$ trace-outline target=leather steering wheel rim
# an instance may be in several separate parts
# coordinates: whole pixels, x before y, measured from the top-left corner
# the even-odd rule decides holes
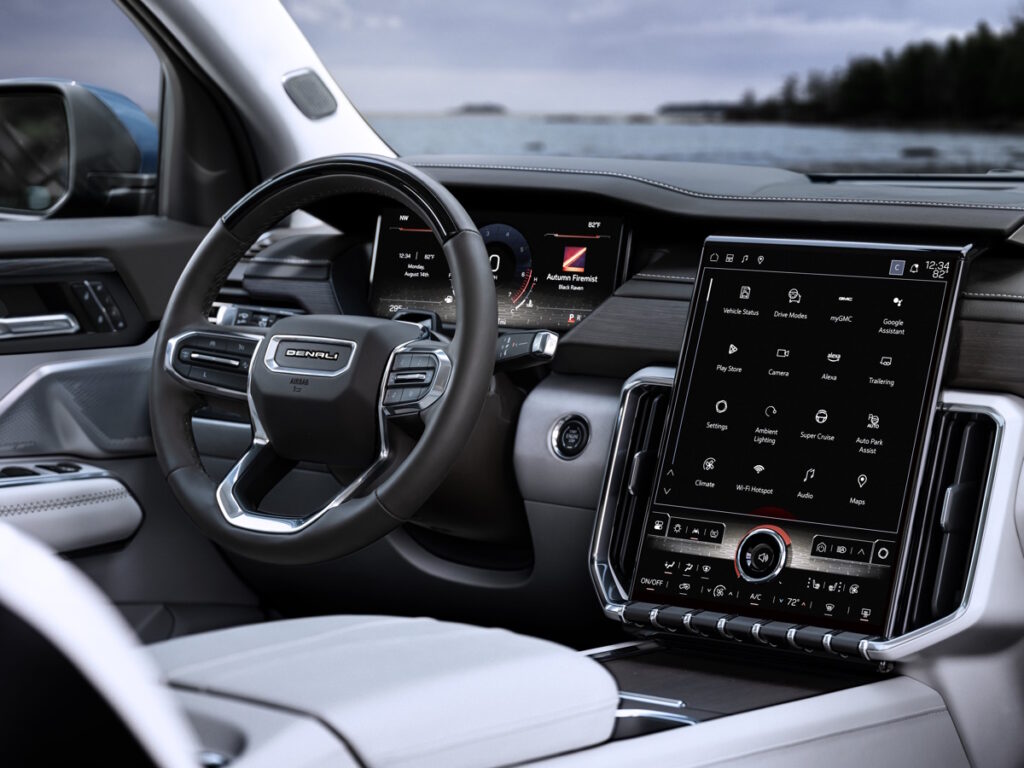
[[[375,156],[347,155],[314,160],[283,172],[252,190],[216,223],[191,257],[171,296],[157,335],[150,391],[150,417],[156,453],[171,491],[205,535],[226,549],[257,561],[292,564],[318,562],[348,554],[378,539],[410,519],[445,477],[469,438],[479,416],[491,382],[497,326],[497,306],[487,251],[474,223],[458,201],[441,184],[401,161]],[[443,397],[431,407],[431,414],[415,448],[370,493],[348,499],[303,528],[284,535],[234,526],[217,501],[218,487],[202,467],[192,432],[192,415],[207,402],[203,395],[168,373],[165,363],[169,343],[183,331],[218,332],[207,320],[212,303],[232,268],[261,234],[294,210],[326,200],[355,194],[381,197],[413,210],[434,232],[450,268],[459,323],[447,352],[452,367]],[[252,367],[260,365],[270,334],[266,335],[253,358]]]

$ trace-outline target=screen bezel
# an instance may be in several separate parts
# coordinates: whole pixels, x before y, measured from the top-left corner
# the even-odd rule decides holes
[[[718,236],[707,237],[702,247],[693,289],[693,299],[687,316],[681,349],[673,382],[667,421],[669,427],[676,422],[681,397],[691,376],[697,350],[694,336],[701,324],[699,308],[703,306],[707,265],[706,256],[709,246],[759,246],[806,248],[821,251],[841,251],[852,257],[857,251],[886,252],[906,256],[910,254],[923,258],[930,254],[951,259],[953,273],[947,283],[949,288],[938,324],[939,340],[931,361],[931,372],[922,402],[910,472],[911,490],[905,495],[900,513],[899,554],[894,566],[893,577],[883,627],[884,638],[892,637],[898,606],[904,595],[911,543],[917,522],[916,515],[927,469],[923,461],[931,444],[936,411],[939,403],[940,385],[944,378],[952,332],[959,306],[960,285],[971,246],[918,245],[852,241]],[[632,598],[646,536],[641,536],[637,549],[634,570],[630,575],[628,597]],[[659,443],[657,466],[659,472],[672,436],[671,428],[665,428]],[[645,531],[656,498],[651,494],[647,502],[642,524]]]
[[[581,325],[610,298],[625,280],[623,269],[628,267],[632,236],[629,220],[623,213],[606,212],[599,210],[559,212],[547,214],[530,211],[508,209],[492,206],[483,206],[470,211],[470,216],[478,226],[481,219],[489,224],[491,219],[497,220],[503,217],[513,218],[522,216],[558,218],[591,218],[612,219],[617,223],[614,265],[610,272],[611,286],[606,296],[600,299],[588,312]],[[380,235],[384,213],[399,211],[417,215],[409,209],[396,204],[383,210],[376,217],[366,298],[367,304],[373,316],[384,318],[388,316],[374,312],[375,277]],[[522,330],[516,325],[499,326],[499,332]],[[579,325],[566,327],[550,328],[560,334],[567,333]],[[456,328],[456,323],[442,321],[442,327],[452,329]],[[538,327],[532,330],[543,330]]]

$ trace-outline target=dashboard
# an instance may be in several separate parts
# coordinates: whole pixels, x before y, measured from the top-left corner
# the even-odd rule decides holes
[[[502,331],[543,328],[559,333],[556,353],[528,369],[503,363],[499,344],[500,419],[518,426],[501,446],[503,490],[459,504],[474,511],[472,530],[497,501],[510,510],[539,503],[587,510],[599,496],[602,541],[591,541],[591,571],[582,575],[569,562],[553,566],[542,592],[571,594],[582,622],[596,582],[608,616],[633,625],[660,605],[659,623],[693,614],[697,623],[744,618],[787,630],[800,625],[862,637],[895,637],[956,611],[970,575],[982,497],[965,493],[962,522],[944,519],[943,494],[987,488],[986,472],[1000,426],[973,410],[957,421],[936,395],[942,391],[992,391],[1024,395],[1024,373],[1016,367],[1024,276],[1013,235],[1024,215],[995,190],[813,182],[778,170],[549,159],[545,167],[427,158],[416,163],[448,186],[478,222],[491,260]],[[217,321],[241,325],[271,323],[275,312],[339,312],[390,316],[406,308],[435,311],[449,332],[455,320],[452,288],[439,245],[409,211],[378,202],[329,223],[334,230],[283,235],[236,267],[221,295]],[[633,424],[632,390],[660,404]],[[510,567],[529,567],[530,549],[517,540],[508,550]],[[659,370],[657,387],[629,389],[648,370]],[[458,542],[444,541],[445,553],[473,561]],[[481,453],[481,464],[466,475],[493,477]],[[948,465],[945,451],[964,465]]]
[[[935,685],[951,701],[976,684],[979,668],[993,681],[1005,673],[1003,650],[1024,632],[1024,593],[1005,587],[1024,581],[1017,497],[1024,442],[1024,369],[1019,362],[1024,336],[1024,184],[812,179],[776,169],[568,159],[426,157],[410,160],[450,189],[473,216],[489,245],[503,329],[546,328],[559,334],[555,358],[529,370],[500,365],[487,417],[504,425],[465,453],[477,462],[460,470],[435,509],[460,510],[460,537],[418,528],[373,553],[374,574],[403,574],[401,589],[390,578],[366,579],[367,560],[332,563],[312,578],[244,566],[268,595],[304,593],[320,612],[418,611],[426,596],[457,619],[511,627],[580,645],[621,642],[621,631],[699,651],[701,644],[744,659],[754,676],[788,652],[797,664],[913,664],[949,684]],[[219,300],[252,308],[245,321],[263,323],[267,310],[390,315],[404,308],[432,309],[451,326],[450,283],[437,244],[406,211],[376,204],[328,222],[334,231],[282,237],[238,266]],[[567,275],[565,246],[587,247],[582,291],[554,293],[548,275]],[[978,718],[973,744],[984,747],[993,707],[1019,711],[994,684],[991,708],[966,699],[961,715]],[[560,243],[545,234],[586,234],[590,220],[611,226],[611,239]],[[566,424],[578,425],[578,451],[569,454],[557,440]],[[497,504],[523,524],[494,534]],[[486,556],[469,537],[487,520]],[[243,324],[241,311],[218,319]],[[529,267],[517,256],[526,241]]]
[[[472,212],[488,251],[498,302],[498,326],[525,329],[569,330],[580,323],[613,292],[622,246],[623,220],[609,217]],[[392,209],[382,212],[377,223],[370,274],[370,308],[377,317],[390,317],[403,310],[434,311],[443,323],[455,323],[455,293],[441,246],[428,228],[407,210]]]

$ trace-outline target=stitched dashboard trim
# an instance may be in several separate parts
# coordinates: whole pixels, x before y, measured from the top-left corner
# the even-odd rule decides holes
[[[963,291],[962,296],[969,298],[988,298],[1001,299],[1024,300],[1024,295],[1007,293],[985,292],[967,291]]]
[[[1024,213],[1024,206],[940,201],[905,200],[879,198],[856,199],[836,197],[812,197],[757,195],[736,195],[698,191],[642,176],[617,171],[585,169],[569,169],[539,166],[521,166],[500,164],[428,163],[416,163],[419,168],[439,168],[477,170],[496,170],[547,173],[575,176],[593,176],[626,179],[700,199],[758,202],[830,203],[853,205],[877,205],[1011,211]]]

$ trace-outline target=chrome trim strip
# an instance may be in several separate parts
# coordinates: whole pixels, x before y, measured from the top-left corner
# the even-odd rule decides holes
[[[0,319],[0,341],[15,339],[25,339],[59,335],[69,335],[77,333],[80,329],[80,325],[75,317],[69,313],[56,313],[44,315],[5,317]],[[31,330],[31,326],[50,326],[41,330]]]
[[[215,330],[208,331],[188,331],[173,337],[168,341],[164,361],[164,370],[175,380],[188,388],[196,391],[213,393],[237,399],[243,399],[247,397],[246,393],[202,382],[187,379],[174,369],[173,362],[177,357],[178,349],[185,340],[194,336],[209,336],[240,339],[257,342],[250,363],[250,376],[260,344],[264,339],[263,335],[238,332],[227,332]]]
[[[655,710],[635,708],[629,709],[621,709],[616,712],[616,719],[633,718],[645,718],[649,719],[667,721],[687,726],[696,725],[697,721],[690,717],[674,713]]]
[[[579,651],[582,656],[594,657],[609,654],[615,654],[620,651],[635,651],[652,644],[650,640],[645,639],[643,640],[632,640]]]
[[[620,701],[630,701],[640,703],[674,708],[678,709],[685,708],[686,704],[682,700],[626,691],[620,691],[619,695]]]
[[[378,251],[379,240],[382,221],[383,216],[379,214],[377,218],[372,249],[370,271],[369,275],[368,298],[372,295]]]
[[[264,356],[264,364],[266,368],[275,373],[330,378],[336,377],[347,371],[352,365],[356,356],[358,345],[352,340],[298,335],[275,335],[270,337]],[[275,359],[278,348],[281,343],[289,341],[341,346],[348,346],[351,350],[351,354],[345,364],[339,369],[332,371],[327,371],[316,369],[297,368],[282,366]]]
[[[233,358],[229,358],[206,354],[199,352],[194,352],[189,355],[189,359],[193,361],[207,362],[222,365],[228,365],[236,368],[240,366],[239,361]]]

